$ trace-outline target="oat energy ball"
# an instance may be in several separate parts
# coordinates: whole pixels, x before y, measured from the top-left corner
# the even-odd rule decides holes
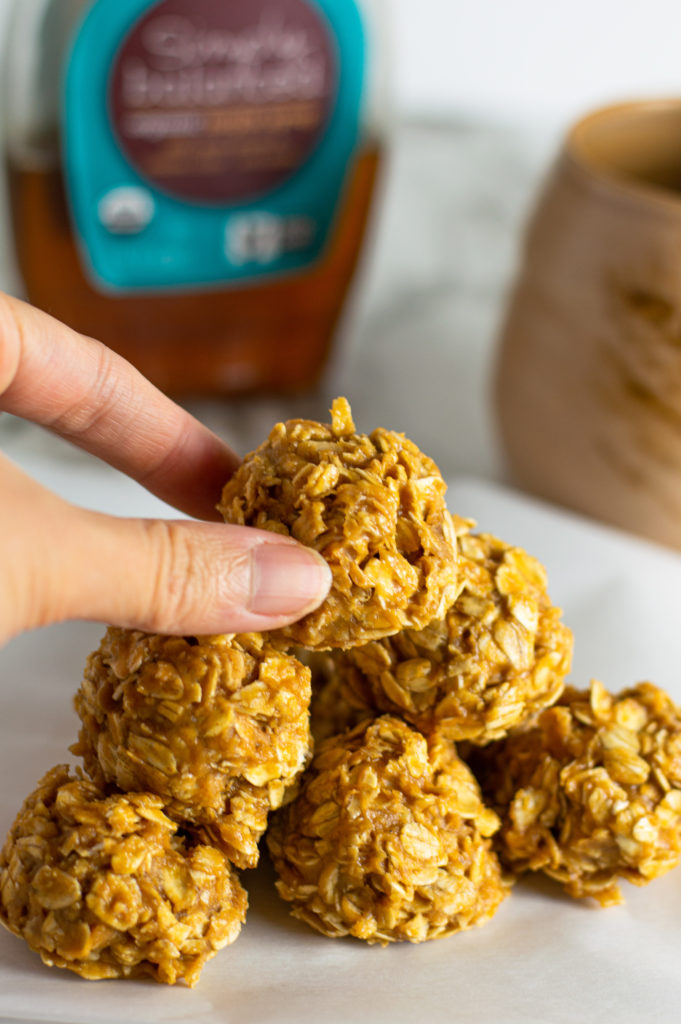
[[[162,796],[167,814],[178,821],[206,827],[206,834],[239,867],[253,867],[258,861],[258,841],[266,828],[268,811],[279,806],[312,753],[309,726],[310,671],[295,658],[272,649],[258,633],[185,639],[110,628],[88,661],[83,682],[74,702],[83,725],[74,752],[83,756],[87,772],[96,782],[112,784],[123,790],[145,790]]]
[[[180,835],[177,824],[164,815],[160,798],[142,793],[119,794],[107,797],[91,782],[70,774],[66,764],[50,770],[25,802],[0,853],[0,920],[13,932],[24,939],[47,965],[66,968],[88,979],[151,977],[161,982],[195,984],[206,961],[237,937],[246,914],[247,896],[223,853]]]
[[[329,937],[350,935],[374,943],[406,940],[417,942],[449,935],[489,919],[507,893],[489,838],[498,826],[497,816],[483,806],[475,780],[448,741],[433,736],[430,741],[398,719],[385,716],[323,743],[305,775],[299,797],[274,817],[266,840],[278,875],[277,888],[281,896],[292,904],[292,914]]]
[[[331,426],[301,419],[275,425],[267,441],[248,456],[224,489],[219,509],[227,522],[261,528],[289,535],[323,555],[334,577],[330,593],[320,608],[274,635],[311,650],[352,647],[409,627],[420,628],[445,611],[457,593],[456,540],[444,500],[445,484],[435,464],[403,435],[379,428],[369,436],[356,433],[347,400],[338,398],[333,404]]]
[[[471,522],[455,519],[459,542],[459,572],[462,591],[447,614],[418,631],[411,629],[338,656],[337,663],[343,697],[351,707],[372,707],[397,714],[426,732],[437,726],[448,738],[481,744],[505,736],[509,729],[558,699],[571,663],[572,633],[560,620],[560,610],[552,605],[548,595],[546,573],[540,563],[518,547],[509,546],[491,535],[470,533]]]
[[[502,860],[516,872],[539,869],[562,883],[572,897],[592,896],[604,906],[621,902],[618,877],[642,886],[676,865],[680,857],[681,793],[681,711],[662,690],[646,682],[612,697],[599,682],[593,682],[589,691],[566,690],[558,705],[540,714],[537,724],[480,753],[481,765],[474,764],[487,794],[502,816],[502,827],[495,840]]]

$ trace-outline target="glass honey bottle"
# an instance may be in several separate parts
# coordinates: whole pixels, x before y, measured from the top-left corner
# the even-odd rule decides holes
[[[17,262],[28,300],[83,333],[97,338],[126,357],[162,389],[177,396],[301,391],[314,385],[326,364],[363,247],[385,150],[384,84],[380,3],[340,0],[16,0],[5,61],[6,155],[12,228]]]

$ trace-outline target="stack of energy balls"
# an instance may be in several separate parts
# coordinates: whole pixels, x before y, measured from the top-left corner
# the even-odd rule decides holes
[[[248,901],[236,871],[256,866],[265,832],[279,892],[296,916],[328,936],[350,935],[373,944],[442,937],[490,919],[520,872],[539,869],[560,880],[571,894],[611,902],[618,899],[617,876],[644,883],[678,863],[681,816],[681,714],[668,697],[648,683],[613,698],[596,682],[587,693],[564,689],[573,640],[548,596],[545,572],[536,560],[448,513],[438,467],[402,435],[378,428],[369,436],[356,433],[348,403],[336,400],[330,425],[300,420],[279,424],[225,486],[220,507],[226,521],[285,533],[320,552],[332,569],[333,586],[321,607],[293,626],[269,634],[177,638],[110,628],[89,661],[75,704],[83,726],[74,749],[84,767],[51,770],[23,806],[0,855],[0,918],[46,961],[89,978],[151,976],[162,982],[195,984],[205,962],[240,933]]]

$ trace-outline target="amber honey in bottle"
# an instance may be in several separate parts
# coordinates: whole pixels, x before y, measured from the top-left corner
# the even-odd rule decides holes
[[[325,365],[362,249],[384,148],[376,97],[376,22],[370,10],[352,0],[76,0],[18,0],[6,63],[7,153],[11,213],[17,260],[29,301],[124,355],[164,390],[176,394],[220,394],[302,390],[314,384]]]

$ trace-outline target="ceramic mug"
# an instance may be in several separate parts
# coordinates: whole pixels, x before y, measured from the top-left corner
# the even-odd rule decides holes
[[[511,295],[500,340],[495,385],[496,410],[502,443],[513,480],[527,491],[681,549],[681,99],[620,104],[593,112],[571,128],[528,225],[520,273]]]

